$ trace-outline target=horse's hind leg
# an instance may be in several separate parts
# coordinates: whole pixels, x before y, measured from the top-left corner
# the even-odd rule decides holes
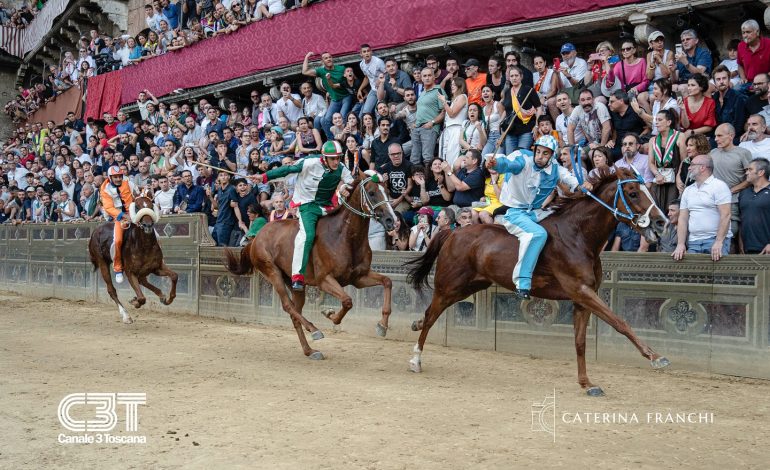
[[[118,298],[116,290],[112,281],[110,266],[100,258],[98,262],[100,272],[107,288],[107,291],[111,299],[115,302],[119,309],[119,313],[121,316],[122,323],[130,324],[134,322]]]
[[[357,279],[354,284],[356,288],[360,288],[371,287],[377,285],[383,285],[383,298],[382,317],[381,321],[376,324],[376,332],[378,336],[385,337],[388,329],[388,322],[391,311],[392,283],[390,278],[381,274],[369,270],[364,276]]]
[[[315,360],[320,360],[324,359],[324,355],[319,351],[313,349],[309,346],[300,322],[292,316],[292,322],[298,335],[299,340],[303,349],[303,353],[309,358]],[[293,291],[291,300],[297,310],[301,313],[305,303],[305,291]]]
[[[573,321],[575,340],[575,344],[577,356],[578,380],[581,387],[586,390],[587,394],[591,396],[603,396],[604,394],[601,388],[592,384],[587,375],[585,355],[586,345],[586,338],[587,328],[591,312],[580,304],[574,303]]]
[[[322,312],[334,325],[339,325],[344,317],[351,308],[353,304],[352,299],[344,290],[342,286],[329,274],[318,283],[318,288],[340,300],[342,306],[338,312]]]

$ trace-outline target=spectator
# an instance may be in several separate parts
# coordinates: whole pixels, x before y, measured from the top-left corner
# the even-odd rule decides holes
[[[476,58],[470,58],[463,65],[466,76],[464,89],[467,90],[467,99],[468,103],[475,103],[479,105],[483,105],[481,94],[482,88],[487,84],[487,74],[479,72],[480,63]]]
[[[387,232],[387,245],[389,250],[404,251],[408,251],[409,249],[410,230],[403,216],[400,212],[395,212],[396,217],[394,221],[393,230]]]
[[[300,96],[291,92],[291,88],[288,82],[283,81],[280,85],[281,98],[275,104],[280,116],[284,117],[289,121],[291,125],[296,126],[298,118],[302,116],[302,102]]]
[[[158,11],[151,4],[147,4],[144,6],[145,18],[146,26],[152,31],[156,32],[160,31],[160,24],[161,20],[165,20],[168,24],[168,19],[162,13]]]
[[[488,72],[486,75],[486,82],[485,87],[489,87],[493,94],[492,99],[499,102],[502,96],[502,92],[506,84],[506,78],[503,72],[504,64],[503,58],[497,55],[491,56],[488,61]],[[483,86],[480,92],[483,94]],[[483,102],[483,96],[482,97],[481,96]]]
[[[421,75],[424,89],[417,102],[417,107],[415,128],[412,134],[412,150],[410,161],[415,164],[425,163],[433,158],[436,143],[438,138],[439,126],[444,118],[444,107],[446,99],[446,95],[443,89],[436,85],[434,71],[431,67],[427,67],[422,70]],[[440,100],[437,95],[443,96]]]
[[[716,87],[716,91],[712,95],[715,105],[715,115],[717,125],[725,123],[729,124],[735,129],[743,130],[746,120],[746,109],[747,103],[745,95],[736,91],[730,87],[730,72],[725,66],[721,65],[714,69],[712,76]],[[739,144],[739,135],[735,135],[735,145]]]
[[[78,212],[75,204],[70,197],[67,191],[63,190],[59,192],[59,202],[56,211],[60,221],[65,222],[73,221],[78,218]],[[31,217],[30,217],[25,220],[31,220]]]
[[[317,154],[320,152],[322,144],[322,139],[319,130],[312,128],[308,117],[303,116],[298,119],[297,123],[298,125],[295,139],[293,144],[290,148],[290,151],[295,153],[297,158],[303,158],[312,154]]]
[[[656,139],[650,141],[649,167],[655,178],[653,182],[652,192],[658,207],[667,207],[679,194],[677,186],[676,171],[680,167],[681,157],[686,154],[686,141],[680,132],[676,131],[676,116],[672,110],[665,109],[656,114],[655,124],[658,131]]]
[[[436,228],[433,224],[433,210],[429,207],[423,207],[418,212],[417,218],[418,220],[417,224],[411,229],[409,239],[409,249],[417,252],[425,251],[431,240]]]
[[[479,201],[484,194],[485,185],[483,172],[480,167],[482,158],[479,150],[471,149],[455,162],[454,167],[450,167],[449,162],[445,161],[442,165],[442,169],[446,176],[446,183],[449,190],[454,192],[453,203],[459,207],[470,207],[474,201]]]
[[[169,187],[168,177],[164,175],[155,177],[159,186],[159,190],[154,193],[154,207],[156,212],[161,215],[171,214],[174,206],[174,199],[175,191]]]
[[[520,68],[523,77],[522,82],[525,86],[534,87],[533,74],[529,69],[523,66],[520,53],[514,50],[513,50],[505,53],[505,63],[506,69],[504,75],[507,81],[509,76],[507,73],[510,68],[515,66]],[[505,84],[510,86],[510,81]]]
[[[589,70],[587,62],[584,59],[577,57],[577,52],[575,46],[571,43],[565,43],[561,48],[561,60],[559,69],[561,77],[561,89],[569,89],[568,93],[573,104],[577,104],[579,97],[579,83],[586,77]],[[556,114],[556,109],[551,109],[552,116]]]
[[[310,82],[304,82],[300,87],[300,91],[302,95],[301,103],[302,107],[303,115],[309,118],[310,127],[320,131],[322,130],[322,120],[327,108],[326,102],[321,95],[313,93],[313,88]]]
[[[701,74],[709,76],[711,72],[712,60],[711,52],[706,47],[699,47],[699,39],[697,33],[692,29],[687,29],[680,34],[682,47],[682,51],[676,54],[677,68],[675,75],[675,81],[677,84],[675,91],[686,97],[689,91],[687,84],[692,75]]]
[[[484,168],[483,173],[485,181],[484,191],[484,195],[474,209],[463,208],[461,212],[469,210],[473,223],[481,223],[490,224],[494,223],[494,214],[496,210],[503,206],[499,199],[502,187],[503,179],[493,168]]]
[[[685,141],[686,143],[686,156],[681,162],[677,174],[677,187],[680,194],[686,186],[692,185],[694,181],[690,178],[689,169],[692,160],[698,155],[708,155],[711,149],[708,139],[703,134],[694,134],[687,137]]]
[[[166,18],[171,29],[176,30],[180,27],[179,23],[181,9],[177,3],[171,3],[170,0],[160,0],[161,10],[161,14]]]
[[[670,80],[676,68],[674,60],[674,52],[665,48],[664,35],[661,31],[653,31],[648,37],[648,44],[650,48],[646,58],[647,67],[646,74],[650,84],[646,90],[638,95],[638,101],[642,108],[651,111],[650,96],[653,91],[652,83],[657,80],[665,78]]]
[[[239,243],[240,246],[244,246],[257,235],[262,228],[266,225],[267,221],[263,215],[262,210],[259,204],[253,203],[248,206],[248,207],[246,212],[249,220],[249,228],[245,235]]]
[[[360,102],[363,102],[360,112],[359,117],[362,117],[364,113],[372,113],[378,100],[378,79],[386,73],[386,67],[384,62],[378,57],[373,55],[371,47],[367,44],[362,44],[360,47],[361,60],[359,66],[364,76],[361,85],[357,91],[357,97]],[[370,90],[365,93],[367,86]]]
[[[332,115],[338,112],[344,116],[348,114],[352,108],[352,97],[342,85],[344,78],[345,67],[340,65],[334,65],[333,57],[327,52],[322,53],[321,58],[323,66],[312,69],[309,66],[309,60],[313,53],[308,51],[304,59],[302,69],[302,73],[307,76],[320,78],[327,93],[329,94],[331,101],[322,121],[322,128],[330,140],[333,136],[330,131]]]
[[[569,145],[568,128],[569,119],[574,111],[569,95],[565,92],[559,92],[556,96],[556,106],[560,113],[556,119],[554,127],[561,137],[560,144],[563,145]],[[585,136],[580,127],[576,127],[574,131],[574,137],[576,142],[581,142],[585,140]]]
[[[385,176],[389,193],[390,203],[394,210],[403,213],[411,209],[411,205],[412,199],[410,195],[413,186],[412,173],[412,165],[409,161],[405,161],[403,157],[403,151],[401,145],[397,143],[391,143],[388,147],[389,162],[380,167],[379,170]]]
[[[468,107],[467,112],[467,118],[463,123],[462,128],[462,132],[460,136],[460,146],[462,153],[472,148],[481,151],[484,147],[487,140],[487,136],[485,132],[481,106],[472,102]]]
[[[678,117],[679,111],[679,105],[676,99],[672,98],[672,85],[670,79],[662,78],[653,81],[651,98],[652,102],[651,108],[643,108],[638,101],[631,101],[631,105],[635,112],[644,120],[645,124],[651,128],[651,135],[654,136],[658,134],[655,118],[660,111],[669,109],[674,111]]]
[[[393,58],[388,58],[385,62],[385,74],[381,73],[378,75],[377,86],[377,100],[389,103],[400,103],[404,101],[403,97],[407,89],[412,89],[412,84],[411,79],[407,73],[399,69],[397,61]]]
[[[710,253],[712,260],[717,261],[723,256],[728,254],[732,235],[730,228],[730,212],[731,194],[727,184],[713,176],[713,161],[709,155],[697,155],[690,166],[691,177],[696,183],[684,189],[680,205],[678,228],[678,244],[672,255],[675,260],[681,260],[685,255],[685,250],[689,253]]]
[[[750,151],[753,159],[760,158],[766,158],[770,153],[770,138],[768,138],[766,121],[764,116],[759,114],[752,114],[747,121],[747,129],[746,140],[740,143],[740,147]]]
[[[677,230],[679,215],[680,200],[676,199],[669,204],[667,215],[670,223],[664,228],[664,231],[658,242],[657,248],[657,252],[664,253],[673,253],[677,246],[678,242],[678,235]]]
[[[744,84],[741,80],[738,69],[739,65],[737,59],[737,53],[738,47],[743,41],[736,39],[732,39],[727,44],[727,57],[720,62],[719,66],[725,67],[729,73],[731,87],[739,88],[742,94],[748,92],[749,85],[743,86]]]
[[[217,217],[213,235],[218,246],[228,246],[231,233],[241,219],[238,206],[238,196],[235,189],[230,183],[230,174],[221,171],[218,176],[218,188],[216,194],[213,199],[213,208],[218,209]]]
[[[619,144],[623,141],[625,136],[630,133],[641,135],[646,130],[647,126],[645,122],[634,110],[630,105],[631,100],[626,92],[622,90],[617,90],[609,97],[609,109],[612,126],[612,136],[606,145],[611,149],[612,155],[612,160],[615,161],[622,157],[622,150]]]
[[[743,40],[737,47],[738,73],[742,84],[752,82],[757,74],[770,72],[770,39],[762,37],[759,25],[755,20],[750,19],[743,22],[741,26],[741,32]]]
[[[713,173],[715,178],[725,182],[730,189],[732,195],[731,206],[731,226],[734,242],[738,241],[740,217],[738,203],[739,192],[751,185],[745,178],[752,158],[751,153],[747,150],[734,145],[735,130],[729,122],[718,126],[715,133],[715,139],[718,147],[710,151],[714,167]],[[731,250],[734,254],[737,250]]]
[[[742,223],[740,237],[741,253],[770,255],[770,182],[768,178],[770,170],[770,161],[765,158],[757,158],[750,163],[746,173],[746,180],[750,186],[742,190],[739,196],[739,204]]]
[[[522,82],[523,76],[521,69],[517,66],[511,66],[506,71],[510,86],[503,97],[502,102],[506,117],[500,125],[503,132],[508,131],[504,141],[505,154],[509,154],[518,149],[529,149],[533,144],[532,131],[536,122],[535,116],[541,103],[537,93],[533,89]]]
[[[79,205],[80,209],[80,217],[86,221],[94,220],[99,214],[99,195],[95,190],[93,184],[89,183],[85,183],[82,188],[80,195]]]
[[[443,94],[437,96],[437,99],[441,102],[443,111],[446,113],[445,128],[440,137],[439,155],[452,166],[460,153],[460,137],[462,133],[462,123],[467,119],[467,112],[468,98],[466,94],[465,80],[458,77],[451,80],[452,99],[451,102],[447,102]]]
[[[235,214],[240,216],[237,221],[237,225],[233,230],[231,234],[229,246],[240,246],[241,240],[249,231],[251,221],[248,217],[248,207],[254,205],[258,205],[256,197],[246,179],[242,178],[238,178],[234,182],[238,198],[237,203],[239,211]]]
[[[388,117],[381,117],[378,123],[379,136],[372,142],[371,147],[370,165],[374,166],[369,168],[378,171],[382,171],[382,168],[389,162],[389,158],[388,154],[391,144],[396,143],[396,140],[390,137],[390,129],[391,119]]]
[[[272,196],[271,200],[271,204],[273,209],[270,214],[269,219],[270,222],[277,220],[291,219],[295,218],[294,213],[286,207],[285,200],[286,196],[281,192],[275,192]]]
[[[764,108],[768,105],[768,101],[770,97],[769,91],[770,77],[767,73],[759,73],[754,78],[752,86],[753,91],[746,104],[746,112],[748,115],[757,114],[762,114],[765,119],[770,118],[770,116]]]
[[[575,109],[570,116],[568,127],[568,141],[570,145],[579,145],[582,147],[594,148],[598,146],[606,146],[611,134],[611,122],[609,112],[606,106],[599,102],[594,102],[594,98],[593,94],[590,90],[586,89],[579,93],[580,106]],[[576,141],[576,129],[580,129],[585,137],[585,142]]]
[[[621,144],[622,158],[616,161],[614,167],[620,167],[629,169],[633,168],[643,179],[646,186],[650,189],[655,178],[649,167],[649,156],[639,153],[640,147],[640,139],[638,135],[634,133],[627,133],[623,138]]]
[[[621,46],[622,60],[616,63],[613,68],[609,71],[606,82],[608,88],[612,87],[617,79],[622,90],[634,96],[646,90],[649,83],[646,72],[647,64],[645,59],[637,57],[637,49],[634,40],[624,40]]]
[[[436,227],[437,231],[449,230],[450,231],[454,229],[456,218],[454,210],[450,207],[446,207],[441,209],[436,217]]]
[[[687,85],[688,93],[684,98],[680,98],[680,121],[682,129],[689,135],[698,134],[711,135],[717,124],[716,119],[716,107],[713,99],[705,95],[709,87],[708,79],[704,74],[692,74],[688,80]]]
[[[549,68],[546,60],[546,56],[541,54],[537,54],[533,57],[535,70],[533,75],[534,85],[534,90],[538,93],[540,100],[544,107],[543,112],[547,111],[546,103],[550,101],[555,103],[555,98],[559,90],[560,83],[559,73],[552,68]],[[498,92],[495,99],[499,100],[501,96]],[[558,116],[552,116],[554,120]]]
[[[497,146],[497,142],[501,137],[501,122],[505,116],[505,110],[500,101],[494,101],[494,92],[488,84],[482,90],[482,98],[484,103],[482,110],[482,114],[487,130],[487,139],[482,151],[482,156],[492,153]]]

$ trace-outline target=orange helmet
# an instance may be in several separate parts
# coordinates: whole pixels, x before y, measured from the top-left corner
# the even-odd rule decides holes
[[[109,177],[121,175],[122,176],[124,175],[123,171],[117,166],[111,166],[108,170],[108,175]]]

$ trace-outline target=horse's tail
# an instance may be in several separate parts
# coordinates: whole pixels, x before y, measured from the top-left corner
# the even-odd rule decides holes
[[[254,267],[249,254],[249,249],[250,245],[248,245],[242,249],[240,255],[240,260],[230,247],[225,249],[225,255],[226,259],[225,266],[230,273],[237,275],[247,275],[254,272]]]
[[[445,241],[453,233],[449,230],[442,230],[437,232],[431,241],[425,253],[421,256],[404,264],[413,266],[408,270],[407,281],[415,290],[420,291],[425,287],[430,287],[428,283],[428,277],[435,262]]]

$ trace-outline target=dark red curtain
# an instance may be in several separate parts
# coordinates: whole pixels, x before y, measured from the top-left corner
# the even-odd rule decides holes
[[[120,71],[107,74],[95,76],[88,79],[86,98],[86,107],[85,118],[101,119],[104,112],[109,112],[115,115],[121,104],[121,96],[123,80]]]
[[[122,77],[121,105],[133,102],[141,90],[147,88],[157,96],[163,96],[179,88],[193,88],[217,83],[259,72],[302,62],[307,51],[319,53],[327,51],[335,55],[354,53],[362,43],[369,43],[375,50],[410,43],[415,41],[489,27],[606,8],[635,2],[628,0],[554,0],[547,2],[534,2],[527,0],[486,0],[483,5],[467,0],[330,0],[243,27],[235,33],[206,40],[190,47],[108,74],[109,79]],[[101,107],[94,113],[101,114]]]

